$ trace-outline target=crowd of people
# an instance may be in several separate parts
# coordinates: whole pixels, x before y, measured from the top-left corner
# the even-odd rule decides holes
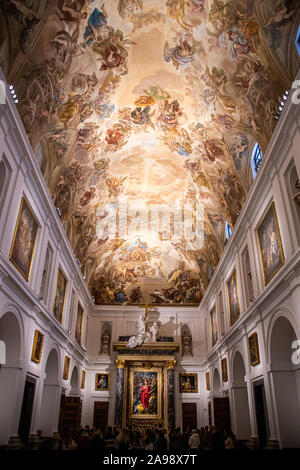
[[[248,449],[244,444],[236,440],[234,435],[229,431],[207,426],[200,429],[187,429],[182,433],[179,427],[168,431],[162,428],[158,428],[154,430],[147,429],[140,431],[127,428],[123,429],[116,427],[107,427],[104,433],[99,429],[86,426],[75,432],[67,432],[61,440],[60,447],[63,450],[77,450],[114,451],[124,452],[133,451],[155,451],[157,452],[168,451],[181,454],[183,450],[190,450],[194,451],[203,450]]]

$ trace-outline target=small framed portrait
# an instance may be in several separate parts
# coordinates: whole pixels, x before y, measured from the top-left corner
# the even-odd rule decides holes
[[[208,372],[207,371],[205,375],[206,379],[206,390],[209,391],[210,391],[210,373]]]
[[[227,362],[227,358],[223,358],[221,361],[222,378],[223,383],[224,382],[227,382],[228,380]]]
[[[197,373],[180,373],[180,393],[198,393]]]
[[[85,383],[86,371],[84,370],[82,370],[81,379],[81,389],[84,389],[85,387]]]
[[[232,326],[238,319],[240,315],[239,295],[238,294],[237,274],[236,269],[235,269],[227,282],[227,286],[228,304],[229,313],[230,325]]]
[[[23,196],[21,202],[16,224],[9,256],[10,260],[28,283],[29,280],[33,258],[34,251],[36,243],[38,230],[38,223],[30,209],[29,206],[24,197]]]
[[[109,391],[110,387],[110,374],[106,373],[97,373],[95,379],[95,390],[100,391]]]
[[[80,344],[81,344],[82,331],[83,315],[83,308],[80,303],[78,303],[78,307],[76,320],[75,337],[76,341]]]
[[[216,307],[215,307],[211,310],[210,315],[211,330],[212,348],[217,343],[218,339],[218,331],[217,316]]]
[[[258,365],[260,362],[260,358],[258,340],[258,336],[256,332],[253,333],[253,334],[248,337],[248,343],[250,362],[252,366],[254,366]]]
[[[284,255],[275,206],[274,201],[270,207],[257,230],[257,234],[264,282],[265,287],[284,264]]]
[[[42,352],[44,340],[44,336],[39,330],[35,330],[31,359],[31,361],[36,362],[34,363],[39,363],[41,359]]]
[[[64,380],[68,380],[69,375],[70,361],[70,357],[66,356],[65,355],[64,367],[63,374],[63,378]]]
[[[61,324],[62,322],[63,314],[65,299],[67,281],[61,269],[59,267],[58,272],[57,279],[53,309],[54,316]]]

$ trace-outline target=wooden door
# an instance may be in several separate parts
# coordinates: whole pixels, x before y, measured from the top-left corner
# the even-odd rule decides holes
[[[82,402],[80,397],[71,397],[62,395],[61,399],[61,403],[59,425],[59,431],[61,435],[69,431],[76,430],[80,428],[81,420]]]
[[[219,428],[225,430],[230,431],[231,429],[230,411],[229,398],[227,397],[214,397],[213,399],[214,415],[214,424],[215,428]]]
[[[109,404],[108,402],[100,401],[95,401],[94,404],[94,409],[93,426],[102,430],[102,433],[106,429],[108,421],[108,414]]]
[[[195,403],[182,403],[182,417],[183,433],[188,427],[190,430],[197,427],[197,404]]]

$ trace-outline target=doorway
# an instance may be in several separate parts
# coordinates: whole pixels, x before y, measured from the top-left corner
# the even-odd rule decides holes
[[[79,430],[81,422],[82,402],[80,397],[76,397],[68,396],[62,394],[61,398],[61,402],[59,424],[59,432],[62,436],[67,432],[72,431]]]
[[[31,423],[33,406],[35,389],[35,383],[34,383],[26,379],[25,384],[21,413],[19,425],[19,429],[18,433],[22,443],[26,443],[28,439],[30,432]]]
[[[184,433],[188,427],[191,431],[193,428],[197,429],[197,404],[195,403],[182,403],[182,421],[183,431]]]
[[[218,428],[223,430],[230,431],[231,429],[230,407],[229,402],[229,397],[214,397],[213,399],[214,417],[214,424],[215,428]]]
[[[265,397],[264,382],[260,382],[258,383],[254,383],[254,390],[255,408],[256,414],[257,430],[260,448],[265,447],[267,443],[269,434],[269,429],[267,413],[266,401]]]
[[[102,432],[104,432],[107,426],[108,422],[108,417],[109,403],[107,402],[99,401],[95,401],[94,403],[94,407],[93,426],[97,429],[101,429]]]

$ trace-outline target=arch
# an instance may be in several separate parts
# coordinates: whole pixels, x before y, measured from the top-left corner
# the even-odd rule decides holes
[[[45,376],[43,386],[41,405],[39,415],[38,427],[43,436],[52,436],[55,431],[57,431],[58,420],[60,400],[60,393],[61,389],[60,384],[60,366],[59,368],[60,360],[57,346],[52,346],[48,355],[45,367]]]
[[[0,322],[0,339],[5,346],[6,353],[5,364],[1,364],[0,375],[0,388],[1,392],[0,411],[1,420],[0,433],[0,445],[6,445],[14,430],[21,411],[21,404],[20,399],[21,387],[24,387],[24,382],[21,381],[22,375],[22,370],[20,367],[20,362],[22,358],[23,344],[23,331],[22,324],[18,315],[12,312],[10,308],[7,312],[1,315]]]
[[[276,322],[279,317],[284,317],[291,325],[294,331],[295,331],[296,337],[300,339],[300,332],[299,330],[293,314],[292,314],[288,308],[282,305],[282,306],[278,307],[278,308],[274,313],[269,324],[267,332],[267,347],[266,349],[267,363],[271,363],[271,337],[274,326]]]
[[[79,388],[79,378],[78,369],[77,365],[74,365],[73,370],[71,376],[70,385],[71,387],[70,394],[78,394]]]
[[[21,359],[21,330],[17,316],[11,312],[6,312],[0,319],[0,339],[5,343],[6,349],[6,364],[14,364]]]
[[[234,431],[238,440],[249,440],[251,436],[251,429],[250,414],[249,401],[246,381],[245,378],[246,372],[244,359],[240,351],[236,350],[233,356],[232,365],[232,376],[233,380],[232,393],[232,401],[234,413],[233,426],[234,424]]]
[[[292,342],[297,339],[296,331],[293,325],[293,320],[286,315],[278,312],[270,325],[268,350],[270,366],[270,376],[275,407],[275,416],[277,424],[278,436],[280,447],[284,448],[289,447],[300,447],[300,391],[299,364],[292,360]]]
[[[221,385],[220,374],[217,368],[215,368],[213,374],[213,393],[217,392],[218,394],[221,390]]]

